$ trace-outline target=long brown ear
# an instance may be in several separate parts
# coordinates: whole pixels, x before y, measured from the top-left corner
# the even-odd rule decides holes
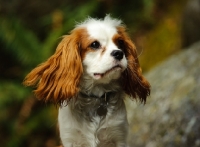
[[[142,70],[140,66],[137,54],[136,48],[132,41],[131,40],[125,32],[125,28],[121,27],[119,28],[118,28],[120,36],[121,34],[124,39],[125,47],[125,54],[128,61],[128,65],[127,69],[123,72],[121,80],[122,80],[122,84],[125,91],[128,95],[134,98],[139,98],[141,102],[145,103],[146,101],[147,96],[151,95],[150,94],[150,85],[148,81],[146,80],[142,74]]]
[[[79,90],[79,88],[78,88],[81,75],[83,71],[83,69],[77,41],[78,40],[77,35],[76,35],[72,33],[71,35],[65,36],[59,44],[57,48],[55,53],[45,62],[41,64],[30,72],[26,77],[23,84],[27,86],[36,86],[36,90],[34,90],[34,94],[35,93],[37,98],[46,101],[52,101],[57,104],[61,104],[64,100],[69,101]]]

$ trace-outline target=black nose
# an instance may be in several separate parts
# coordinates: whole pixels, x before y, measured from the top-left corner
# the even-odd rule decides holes
[[[124,53],[120,50],[113,50],[111,53],[111,57],[112,55],[115,59],[120,60],[123,58]]]

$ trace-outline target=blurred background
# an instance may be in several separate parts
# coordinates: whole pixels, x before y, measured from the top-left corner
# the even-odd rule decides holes
[[[53,0],[49,1],[45,0],[0,0],[0,146],[5,147],[54,147],[60,144],[59,140],[59,136],[57,128],[57,112],[58,108],[51,104],[38,101],[32,93],[32,89],[24,87],[22,84],[24,78],[28,72],[40,63],[46,60],[49,56],[53,54],[61,36],[68,33],[74,26],[76,22],[80,22],[89,16],[99,18],[103,18],[107,13],[116,18],[122,19],[128,29],[130,36],[137,46],[140,62],[144,73],[148,72],[168,57],[182,50],[190,45],[199,39],[199,33],[200,19],[198,0],[108,0]],[[188,27],[192,18],[191,16],[197,17],[197,26]],[[192,34],[193,38],[187,36]],[[194,4],[189,4],[193,1]],[[193,9],[195,12],[191,12]]]

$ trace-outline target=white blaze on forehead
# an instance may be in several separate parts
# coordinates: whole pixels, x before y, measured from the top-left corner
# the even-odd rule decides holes
[[[117,31],[116,27],[118,26],[122,26],[122,24],[121,20],[116,19],[112,19],[108,14],[104,19],[99,19],[89,18],[87,19],[83,22],[77,25],[76,27],[85,27],[87,29],[88,33],[92,39],[93,38],[96,39],[104,41],[102,40],[106,39],[111,38],[117,33]]]

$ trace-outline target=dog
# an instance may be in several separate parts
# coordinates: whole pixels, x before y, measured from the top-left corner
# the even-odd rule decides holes
[[[127,142],[128,126],[127,115],[124,101],[125,97],[138,100],[145,104],[147,98],[150,94],[150,83],[144,78],[138,59],[136,48],[126,32],[126,29],[121,20],[112,18],[109,14],[103,19],[88,18],[84,21],[76,25],[69,35],[64,35],[55,52],[47,61],[39,65],[28,74],[24,81],[24,85],[29,86],[35,86],[34,93],[38,99],[52,102],[59,106],[58,120],[61,142],[64,147],[128,147]]]

